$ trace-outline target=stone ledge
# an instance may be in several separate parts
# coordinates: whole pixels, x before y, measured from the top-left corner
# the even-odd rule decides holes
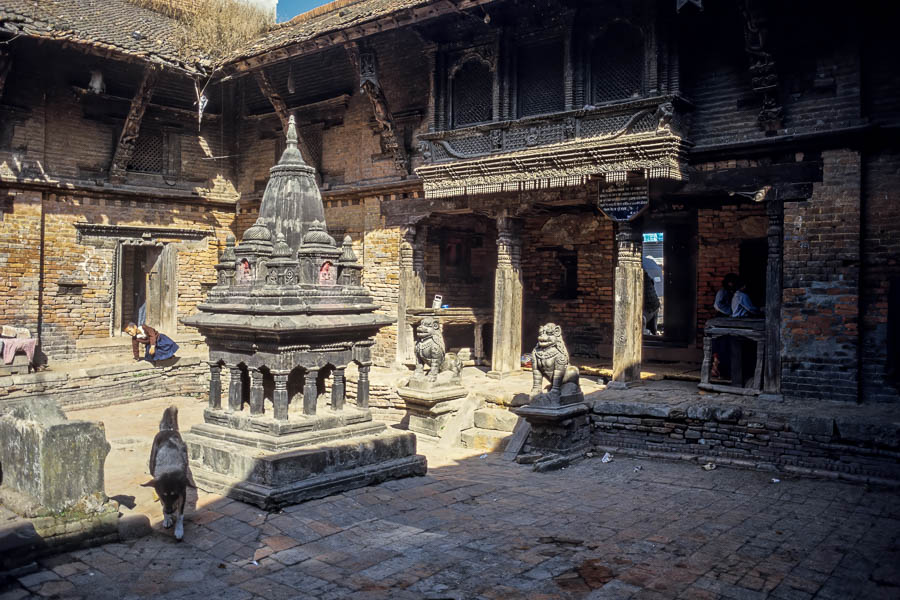
[[[592,404],[592,443],[605,450],[681,459],[700,460],[766,470],[781,470],[816,476],[900,484],[900,424],[892,405],[849,405],[837,402],[795,403],[786,404],[754,398],[698,394],[692,385],[657,382],[634,390],[602,392],[588,396]]]

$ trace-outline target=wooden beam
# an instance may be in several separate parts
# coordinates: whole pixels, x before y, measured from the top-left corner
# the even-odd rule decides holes
[[[12,63],[12,57],[6,48],[4,46],[0,51],[0,97],[1,99],[5,88],[5,81],[11,69]]]
[[[253,72],[257,82],[262,93],[269,101],[282,124],[282,131],[287,133],[291,112],[288,108],[285,101],[264,70],[261,68]],[[308,164],[312,164],[313,155],[306,141],[300,136],[298,136],[298,146],[302,156]]]
[[[393,158],[396,168],[404,175],[409,175],[409,166],[404,142],[402,136],[398,135],[393,116],[390,110],[384,93],[379,83],[375,63],[375,54],[370,52],[362,53],[354,41],[345,46],[348,58],[358,74],[361,91],[368,97],[373,108],[374,118],[378,125],[381,141],[381,149],[384,154],[390,154]]]
[[[153,93],[154,85],[160,70],[152,66],[147,68],[133,98],[109,168],[109,181],[114,182],[123,182],[139,133],[142,120]]]

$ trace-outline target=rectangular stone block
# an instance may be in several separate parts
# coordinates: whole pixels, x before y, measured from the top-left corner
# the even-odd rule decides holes
[[[0,462],[2,466],[3,480],[0,486],[0,498],[6,506],[25,516],[61,512],[76,505],[87,497],[97,495],[102,502],[104,493],[104,462],[110,449],[102,424],[83,421],[69,421],[53,400],[29,400],[0,418]]]

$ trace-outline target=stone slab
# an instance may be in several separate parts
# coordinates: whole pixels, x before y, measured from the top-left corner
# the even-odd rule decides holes
[[[370,409],[360,409],[347,405],[343,410],[333,411],[321,402],[316,415],[291,415],[290,420],[276,420],[270,414],[254,416],[245,411],[233,412],[226,409],[205,409],[204,420],[209,424],[244,432],[274,436],[288,436],[337,428],[373,421]]]
[[[409,404],[415,404],[430,407],[443,402],[454,400],[465,397],[468,393],[466,389],[460,386],[444,386],[422,389],[418,389],[407,386],[397,388],[397,394]]]
[[[287,435],[275,436],[259,431],[245,431],[208,423],[200,424],[193,427],[184,437],[187,443],[200,443],[201,438],[227,442],[268,451],[283,451],[330,442],[355,436],[380,434],[387,427],[382,423],[377,423],[370,420],[361,423],[310,431]]]
[[[416,444],[415,435],[409,432],[387,431],[377,435],[352,438],[294,451],[278,453],[267,453],[234,444],[194,438],[189,443],[192,473],[199,487],[205,491],[219,493],[236,500],[253,504],[267,510],[403,477],[426,474],[427,464],[425,457],[415,454]]]
[[[533,426],[535,422],[557,422],[572,418],[589,412],[589,407],[585,404],[571,404],[555,407],[544,407],[527,405],[513,409],[513,412],[529,421]]]
[[[500,431],[513,432],[520,420],[516,414],[508,410],[487,408],[483,408],[476,411],[474,417],[474,421],[475,427]]]

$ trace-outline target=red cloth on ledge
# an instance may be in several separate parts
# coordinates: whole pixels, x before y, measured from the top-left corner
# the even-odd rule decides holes
[[[11,364],[17,351],[21,350],[24,351],[30,363],[33,362],[33,358],[35,351],[37,339],[10,338],[4,338],[2,355],[4,364]]]

